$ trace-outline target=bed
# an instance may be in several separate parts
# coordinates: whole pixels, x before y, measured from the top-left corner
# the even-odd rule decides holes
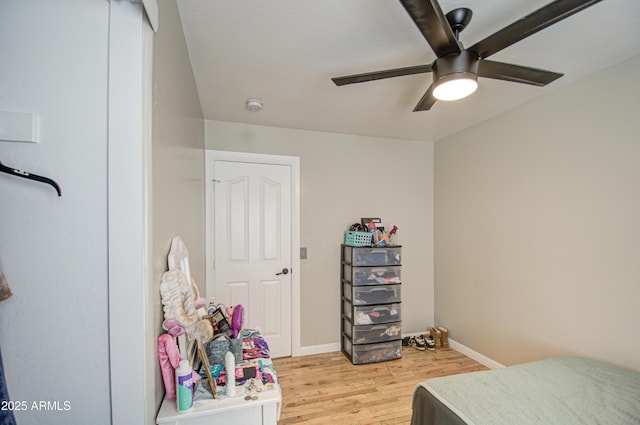
[[[469,373],[430,379],[417,385],[413,395],[413,412],[411,425],[536,425],[544,424],[579,425],[591,424],[614,425],[640,425],[640,374],[602,362],[578,357],[558,357],[494,370]]]

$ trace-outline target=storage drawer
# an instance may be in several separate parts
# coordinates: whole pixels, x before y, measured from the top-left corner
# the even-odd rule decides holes
[[[370,285],[393,284],[401,283],[401,266],[371,267],[353,267],[351,264],[343,263],[343,279],[354,285]]]
[[[396,322],[383,324],[354,326],[348,319],[343,318],[343,333],[348,336],[354,344],[365,344],[370,343],[383,342],[400,339],[401,337],[401,322]]]
[[[360,364],[380,362],[397,359],[402,357],[402,345],[401,340],[373,344],[357,345],[352,344],[351,340],[345,335],[343,335],[343,350],[354,364]]]
[[[374,266],[397,265],[401,264],[401,246],[377,247],[355,247],[342,245],[342,260],[354,266]]]
[[[353,286],[346,282],[343,282],[343,296],[354,305],[362,305],[383,304],[401,302],[401,285],[390,285],[368,286]]]
[[[396,303],[383,305],[359,306],[353,306],[349,300],[345,299],[343,301],[343,311],[345,316],[355,325],[364,325],[395,322],[401,320],[401,303]]]

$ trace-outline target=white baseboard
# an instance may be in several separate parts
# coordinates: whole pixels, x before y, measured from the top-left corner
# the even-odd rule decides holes
[[[505,368],[505,366],[498,362],[473,350],[470,348],[450,338],[448,338],[450,348],[451,348],[459,352],[491,369]],[[427,330],[422,332],[403,334],[403,337],[423,335],[427,333]]]
[[[299,347],[298,349],[293,352],[292,356],[296,357],[317,354],[321,354],[333,352],[337,352],[341,351],[341,346],[340,341],[336,343],[332,343],[310,346]],[[415,336],[424,334],[426,332],[418,332],[416,333],[402,334],[403,338],[409,336]]]
[[[408,337],[416,336],[421,335],[425,335],[426,333],[426,331],[421,331],[423,332],[405,333],[403,333],[402,336],[403,338]]]
[[[338,343],[331,343],[311,346],[307,346],[301,347],[293,354],[294,357],[311,355],[316,354],[320,354],[333,352],[337,352],[341,350],[341,345],[338,341]]]
[[[451,348],[459,352],[491,369],[498,369],[506,366],[450,338],[449,339],[449,344]],[[341,344],[339,343],[332,343],[317,345],[301,347],[293,354],[294,357],[337,352],[341,350]],[[422,335],[427,332],[418,332],[414,333],[403,334],[403,337]]]
[[[498,362],[477,352],[454,340],[449,337],[449,344],[451,348],[482,364],[491,369],[495,369],[504,368],[505,366]]]

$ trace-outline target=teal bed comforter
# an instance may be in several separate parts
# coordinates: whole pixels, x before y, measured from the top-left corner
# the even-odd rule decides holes
[[[476,372],[431,379],[418,384],[414,392],[412,425],[539,425],[543,424],[566,425],[640,425],[640,374],[602,362],[578,357],[559,357],[488,371]]]

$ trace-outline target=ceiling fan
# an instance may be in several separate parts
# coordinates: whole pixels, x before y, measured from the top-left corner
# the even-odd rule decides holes
[[[467,8],[457,8],[444,15],[437,0],[399,0],[402,4],[436,55],[436,60],[431,64],[413,66],[332,78],[333,82],[338,86],[394,77],[433,72],[433,82],[416,106],[413,112],[429,110],[437,100],[456,100],[468,96],[477,89],[477,77],[481,77],[540,86],[544,86],[559,78],[564,74],[524,66],[487,60],[488,57],[513,44],[602,0],[557,0],[548,4],[469,47],[465,49],[459,39],[459,35],[470,22],[473,12]]]

